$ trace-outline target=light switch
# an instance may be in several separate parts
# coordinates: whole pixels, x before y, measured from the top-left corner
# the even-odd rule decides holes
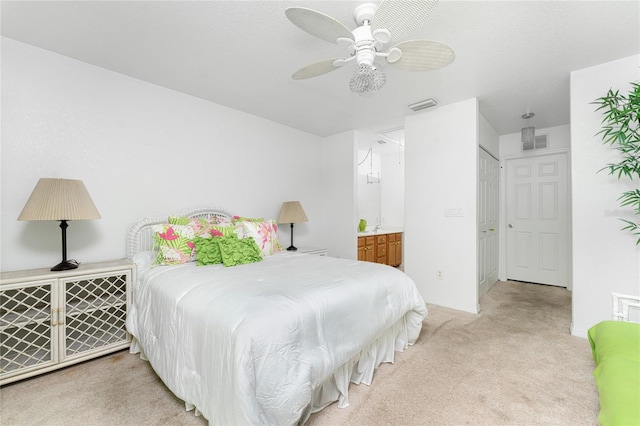
[[[462,208],[445,208],[444,211],[444,216],[447,217],[462,217],[464,216]]]

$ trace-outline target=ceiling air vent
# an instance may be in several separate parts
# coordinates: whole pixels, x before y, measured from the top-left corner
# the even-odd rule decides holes
[[[425,100],[408,105],[409,108],[414,111],[417,111],[433,107],[437,105],[438,101],[434,98],[430,98]]]
[[[534,142],[528,142],[522,144],[522,151],[528,151],[540,149],[544,149],[548,147],[548,134],[542,134],[540,135],[536,135]]]

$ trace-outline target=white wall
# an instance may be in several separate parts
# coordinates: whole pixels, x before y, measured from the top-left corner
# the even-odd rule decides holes
[[[160,216],[200,205],[212,205],[224,208],[235,214],[275,218],[283,201],[300,199],[310,221],[295,227],[295,245],[323,246],[328,241],[323,212],[326,202],[322,197],[325,182],[323,165],[315,159],[323,158],[323,139],[260,118],[144,82],[2,37],[2,112],[0,252],[1,270],[8,270],[55,265],[61,258],[61,238],[58,222],[17,222],[17,218],[39,177],[59,177],[83,180],[102,216],[100,220],[70,222],[68,232],[68,257],[84,262],[124,257],[125,253],[125,234],[132,221],[145,216]],[[283,225],[280,238],[288,243],[289,229]]]
[[[416,283],[426,302],[474,313],[478,312],[477,297],[477,181],[479,116],[477,99],[474,98],[406,117],[405,126],[405,271]],[[461,217],[449,217],[446,212],[461,212]],[[443,279],[436,279],[436,270],[443,271]]]
[[[327,201],[323,209],[323,223],[325,224],[323,246],[327,248],[330,256],[352,259],[357,259],[357,193],[356,189],[357,179],[356,155],[360,132],[350,131],[324,139],[323,148],[323,199]]]
[[[617,162],[617,155],[610,146],[605,146],[596,134],[601,128],[601,114],[591,102],[607,93],[610,88],[628,94],[629,82],[640,80],[640,56],[637,55],[571,73],[571,143],[573,223],[573,264],[572,335],[585,337],[588,329],[600,321],[611,318],[611,291],[640,295],[640,250],[635,244],[636,239],[629,232],[619,230],[624,225],[616,217],[627,217],[632,214],[631,208],[620,208],[617,199],[622,192],[637,187],[638,183],[619,179],[599,170],[608,163]]]
[[[388,153],[381,156],[382,170],[382,179],[380,184],[381,198],[381,225],[394,228],[403,227],[404,223],[404,200],[405,186],[404,173],[405,169],[404,158],[404,150],[394,153]]]

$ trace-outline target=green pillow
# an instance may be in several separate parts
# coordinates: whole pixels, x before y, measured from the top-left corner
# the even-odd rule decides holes
[[[597,365],[593,373],[599,394],[600,408],[598,419],[599,424],[603,426],[618,425],[640,425],[640,407],[637,403],[640,399],[640,323],[616,321],[602,321],[588,330],[588,336],[593,352],[593,357]]]
[[[223,263],[218,241],[222,237],[210,238],[206,238],[196,237],[194,240],[196,251],[196,258],[197,266],[201,266],[215,264],[219,264]]]
[[[218,243],[220,250],[223,263],[226,267],[262,261],[260,250],[255,241],[251,238],[238,239],[237,237],[232,236],[230,237],[224,237],[214,238]]]

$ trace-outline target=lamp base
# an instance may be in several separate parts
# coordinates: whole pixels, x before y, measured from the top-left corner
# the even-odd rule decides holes
[[[78,268],[79,264],[77,261],[73,260],[64,260],[50,269],[52,270],[50,271],[60,271],[74,269]]]
[[[294,246],[292,245],[290,246],[285,250],[290,251],[297,251],[297,248]]]

